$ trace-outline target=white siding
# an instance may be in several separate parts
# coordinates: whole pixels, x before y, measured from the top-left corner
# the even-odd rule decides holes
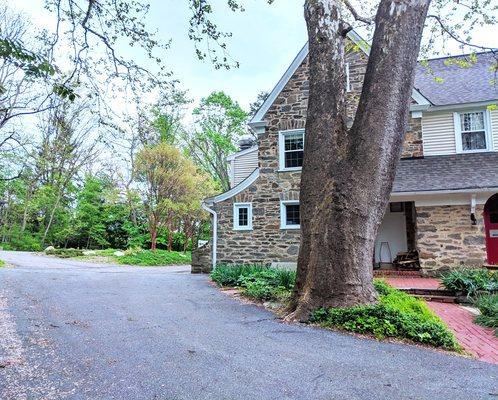
[[[498,110],[493,110],[491,111],[490,112],[491,122],[493,141],[493,149],[494,151],[498,151]]]
[[[455,154],[456,152],[455,134],[454,127],[454,118],[452,112],[446,112],[444,113],[428,113],[423,115],[422,122],[422,131],[424,155],[432,155]]]
[[[235,186],[241,182],[253,172],[258,166],[258,151],[256,148],[255,150],[240,156],[236,157],[234,161],[234,179],[233,186]]]

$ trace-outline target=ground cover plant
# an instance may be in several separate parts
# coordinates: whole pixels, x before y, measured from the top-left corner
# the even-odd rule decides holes
[[[119,257],[115,257],[115,259],[119,264],[143,266],[153,266],[176,265],[181,265],[190,264],[191,260],[191,252],[185,252],[171,251],[156,249],[155,251],[138,249],[140,250],[127,250],[124,256]]]
[[[296,274],[295,271],[285,269],[271,268],[260,265],[219,265],[211,274],[212,279],[221,286],[240,287],[244,295],[251,298],[268,301],[283,301],[289,297],[294,286]]]
[[[477,297],[474,303],[479,310],[481,314],[475,318],[475,322],[483,326],[489,327],[495,329],[495,334],[498,338],[498,292],[493,294],[483,294]]]
[[[183,265],[191,263],[191,252],[170,251],[157,249],[155,251],[140,249],[132,249],[124,250],[109,249],[85,251],[78,249],[47,249],[44,254],[55,256],[61,258],[74,258],[79,260],[121,264],[125,265],[148,266]]]
[[[489,292],[498,291],[498,273],[490,271],[486,269],[459,269],[444,273],[441,277],[441,281],[444,287],[450,290],[469,296],[473,296],[480,292]]]
[[[453,335],[442,321],[429,308],[424,301],[416,298],[391,287],[382,281],[376,280],[374,286],[378,293],[378,303],[370,305],[363,305],[347,308],[317,309],[312,315],[310,321],[325,327],[336,328],[362,334],[373,334],[376,338],[381,339],[388,337],[407,339],[412,341],[459,352],[460,347]]]
[[[6,265],[5,261],[4,261],[0,259],[0,268],[5,266]]]

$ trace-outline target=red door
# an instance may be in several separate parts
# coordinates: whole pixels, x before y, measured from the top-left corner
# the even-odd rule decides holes
[[[498,194],[494,194],[486,203],[484,209],[484,220],[485,224],[486,238],[487,258],[490,265],[498,265]]]

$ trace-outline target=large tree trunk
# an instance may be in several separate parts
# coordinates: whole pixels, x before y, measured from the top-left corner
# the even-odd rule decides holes
[[[341,0],[306,0],[305,13],[309,38],[310,89],[300,196],[301,220],[301,243],[298,261],[296,288],[293,299],[294,312],[288,318],[303,320],[308,318],[310,312],[319,307],[349,306],[374,302],[377,298],[372,283],[372,265],[374,242],[389,199],[406,129],[415,68],[425,18],[430,0],[381,0],[375,21],[376,27],[361,96],[353,125],[349,130],[346,125],[344,44],[347,28],[341,21]]]

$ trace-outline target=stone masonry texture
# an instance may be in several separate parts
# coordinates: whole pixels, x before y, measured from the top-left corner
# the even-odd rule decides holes
[[[267,122],[266,130],[258,139],[258,153],[260,176],[253,184],[235,197],[213,205],[218,214],[218,250],[217,254],[219,263],[249,263],[270,264],[275,262],[286,263],[295,263],[298,255],[300,235],[300,230],[280,229],[280,200],[299,200],[300,171],[279,171],[278,142],[279,131],[304,128],[305,124],[309,91],[308,74],[308,60],[306,59],[296,71],[268,111],[264,118]],[[412,247],[417,242],[422,251],[422,267],[431,273],[455,262],[450,252],[454,252],[458,263],[463,262],[470,256],[471,260],[477,264],[483,260],[482,222],[478,227],[470,227],[468,207],[454,207],[448,208],[416,208],[416,218],[410,225],[419,227],[419,235],[409,237]],[[366,56],[361,51],[350,51],[345,59],[349,63],[351,90],[348,94],[348,118],[353,118],[361,90],[367,62]],[[418,158],[423,156],[421,119],[410,119],[402,154],[402,158]],[[233,206],[234,202],[251,202],[253,210],[253,231],[237,231],[233,229]]]
[[[451,206],[444,206],[416,207],[417,215],[417,243],[419,251],[422,270],[426,275],[434,275],[446,269],[454,267],[470,266],[481,267],[486,261],[486,253],[483,215],[483,206],[477,206],[475,215],[478,223],[473,226],[470,219],[470,210],[468,205],[453,205]]]

